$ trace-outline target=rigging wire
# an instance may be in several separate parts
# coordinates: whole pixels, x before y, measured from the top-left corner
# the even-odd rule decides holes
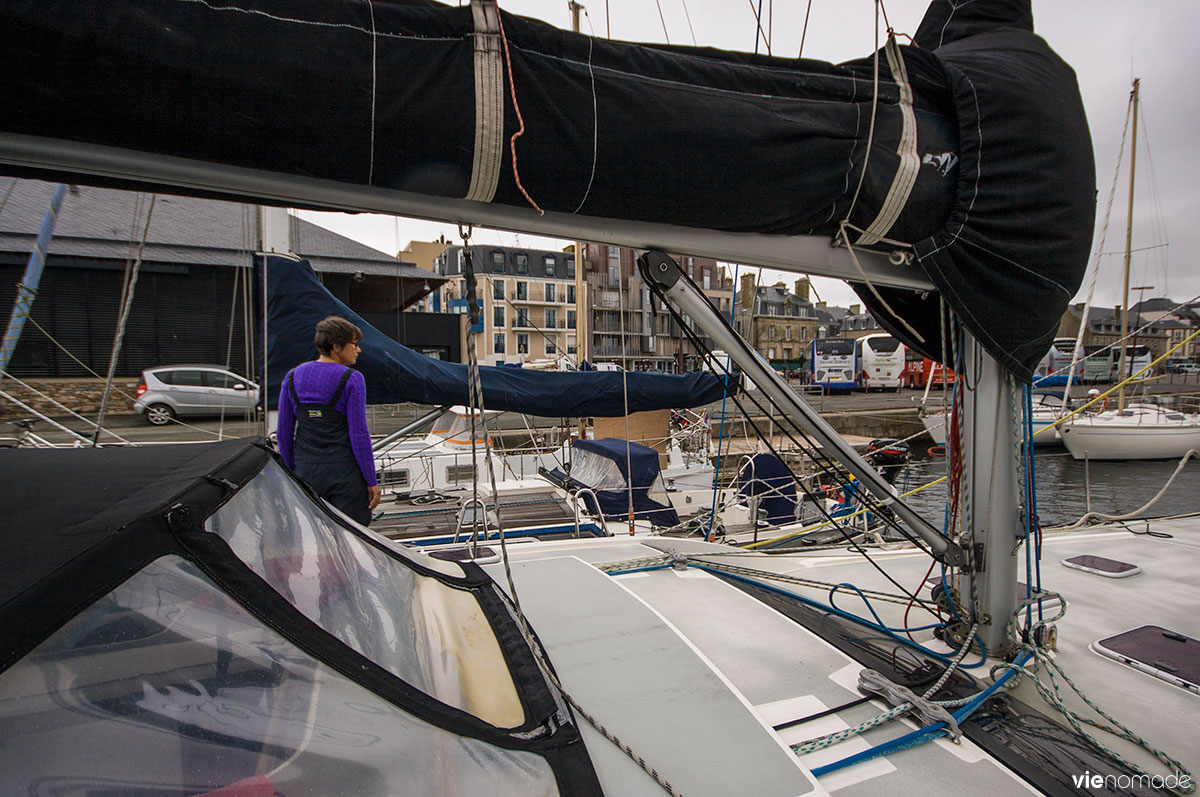
[[[2,214],[5,207],[18,182],[17,178],[13,178],[7,190],[4,195],[3,199],[0,199],[0,214]]]
[[[653,767],[581,705],[565,688],[548,662],[521,607],[508,553],[489,435],[485,411],[481,379],[474,335],[468,335],[467,345],[468,359],[468,411],[471,415],[472,459],[474,465],[478,448],[478,436],[475,432],[475,419],[478,415],[483,434],[484,457],[491,489],[502,562],[511,602],[522,636],[535,658],[542,673],[555,688],[564,701],[607,739],[638,764],[662,788],[675,797],[679,797],[679,792]],[[469,253],[470,228],[460,225],[460,233],[464,242],[463,250],[465,255],[463,266],[469,308],[475,308],[475,276]],[[474,469],[473,485],[473,532],[478,530],[478,470]],[[473,540],[476,546],[480,535],[473,533]]]
[[[836,468],[832,467],[834,461],[828,455],[815,453],[810,438],[788,417],[790,429],[780,427],[783,434],[820,469],[830,475],[837,476]],[[681,314],[665,297],[658,286],[650,282],[651,289],[662,298],[668,310],[679,324],[697,351],[708,352],[708,347],[689,325],[685,324]],[[790,467],[785,466],[790,476],[805,495],[812,499],[820,512],[846,537],[847,542],[853,542],[850,534],[835,522],[802,479],[798,478]],[[868,562],[902,593],[909,595],[926,610],[934,613],[927,603],[911,593],[862,549],[855,547],[856,552],[860,553]],[[876,516],[895,529],[918,548],[928,555],[933,555],[922,541],[898,523],[895,519],[877,511]],[[751,421],[751,427],[761,442],[782,462],[782,458],[767,439],[757,423]],[[877,509],[880,505],[864,492],[859,494],[866,505]],[[732,400],[741,412],[748,414],[737,395],[731,395]],[[761,411],[765,409],[759,399],[750,394],[746,395]],[[680,278],[694,285],[686,273],[680,271]],[[803,438],[807,446],[795,437],[793,430]],[[730,372],[722,366],[727,378],[731,376]],[[722,365],[710,357],[718,365]]]
[[[760,40],[764,43],[768,55],[771,55],[771,43],[767,32],[763,30],[762,21],[762,0],[760,0],[757,9],[755,9],[754,0],[747,0],[750,6],[756,22],[755,51],[756,56],[758,53],[758,48]]]
[[[145,222],[135,257],[127,264],[119,314],[115,331],[108,371],[98,413],[92,447],[97,447],[104,418],[112,391],[117,366],[122,346],[127,321],[131,311],[146,242],[157,195],[152,193],[146,213]],[[140,209],[135,204],[135,220]],[[138,204],[143,199],[139,193]]]
[[[812,0],[808,0],[804,20],[800,44],[797,56],[798,59],[803,58],[804,47],[806,39],[807,30],[810,18],[812,7]]]
[[[633,500],[632,471],[632,452],[631,448],[629,414],[628,386],[627,382],[629,367],[627,354],[629,343],[625,333],[625,302],[632,298],[628,296],[629,284],[625,277],[624,265],[618,258],[618,302],[622,367],[622,389],[624,410],[626,461],[626,480],[628,507],[628,529],[631,537],[635,532],[635,514]]]
[[[681,0],[690,35],[694,46],[697,46],[697,42],[691,20],[689,10],[688,12],[687,0]]]
[[[655,0],[663,30],[664,36],[668,45],[670,44],[669,34],[668,33],[666,24],[661,5],[661,0]]]

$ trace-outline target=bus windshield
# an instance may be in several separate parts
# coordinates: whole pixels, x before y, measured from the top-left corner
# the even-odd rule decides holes
[[[824,355],[849,355],[853,354],[853,341],[846,339],[819,339],[814,342],[814,350],[817,354]]]

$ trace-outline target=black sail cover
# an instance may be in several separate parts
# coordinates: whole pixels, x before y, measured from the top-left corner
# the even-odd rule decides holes
[[[0,133],[81,142],[198,162],[447,198],[467,198],[489,155],[502,160],[490,202],[529,208],[516,179],[543,209],[609,219],[642,221],[731,232],[834,236],[842,220],[866,229],[888,204],[904,129],[903,92],[881,55],[876,106],[873,56],[840,64],[695,48],[605,41],[502,12],[503,37],[476,37],[475,9],[418,0],[13,0],[0,8],[0,68],[5,92]],[[1029,0],[934,1],[911,46],[900,47],[911,90],[919,171],[885,237],[911,245],[939,294],[992,354],[1018,377],[1028,379],[1083,275],[1094,221],[1094,171],[1089,135],[1073,71],[1033,32]],[[479,92],[503,104],[503,132],[476,132],[476,40],[507,50],[499,88]],[[884,297],[925,340],[924,352],[937,356],[938,298],[886,291]],[[104,168],[65,172],[27,162],[0,167],[11,174],[103,183]],[[917,344],[864,288],[862,296],[889,329]],[[142,182],[110,177],[109,183],[173,190],[148,174]],[[513,167],[508,140],[520,127],[513,91],[525,126]],[[214,181],[210,195],[237,196]],[[476,138],[492,142],[477,158]]]

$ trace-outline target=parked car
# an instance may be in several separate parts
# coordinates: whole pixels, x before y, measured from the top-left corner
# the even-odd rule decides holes
[[[180,364],[161,366],[145,370],[138,386],[134,409],[153,425],[163,425],[180,416],[239,415],[254,410],[258,403],[259,389],[258,385],[220,366]]]
[[[1177,373],[1190,374],[1200,373],[1200,364],[1188,362],[1182,364],[1177,367]]]

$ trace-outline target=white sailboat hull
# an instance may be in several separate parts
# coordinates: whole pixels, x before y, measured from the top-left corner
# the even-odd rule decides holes
[[[1132,459],[1172,459],[1181,457],[1192,449],[1200,450],[1200,417],[1193,415],[1181,416],[1181,420],[1170,420],[1165,418],[1139,420],[1140,416],[1129,419],[1105,413],[1095,417],[1073,421],[1061,426],[1061,436],[1064,444],[1075,459],[1096,459],[1109,460]]]

